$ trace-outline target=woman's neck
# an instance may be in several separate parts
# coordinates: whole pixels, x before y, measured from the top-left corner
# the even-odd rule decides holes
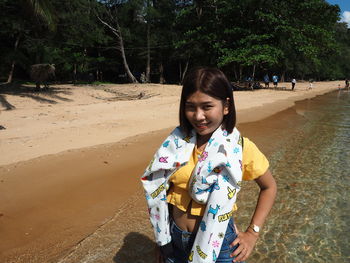
[[[197,149],[201,151],[203,151],[205,147],[211,136],[211,134],[202,136],[197,134]]]

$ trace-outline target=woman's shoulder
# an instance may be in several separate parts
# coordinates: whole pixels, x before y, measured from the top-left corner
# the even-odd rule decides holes
[[[265,155],[264,155],[255,143],[248,138],[247,137],[243,137],[243,159],[248,162],[256,160],[266,159]]]

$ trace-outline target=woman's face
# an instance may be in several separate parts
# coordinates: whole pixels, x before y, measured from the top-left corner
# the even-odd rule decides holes
[[[185,113],[186,117],[196,131],[199,136],[203,136],[208,139],[209,139],[211,135],[221,124],[223,120],[224,116],[228,114],[228,103],[223,103],[222,101],[208,95],[199,91],[197,91],[189,96],[186,101],[185,106]]]

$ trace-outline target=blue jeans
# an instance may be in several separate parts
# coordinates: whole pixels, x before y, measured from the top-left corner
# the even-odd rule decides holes
[[[175,223],[173,220],[171,220],[170,229],[174,251],[174,258],[169,258],[165,260],[165,263],[188,263],[188,257],[192,248],[194,241],[195,237],[195,233],[193,233],[181,230]],[[237,235],[234,226],[234,221],[232,216],[227,228],[222,246],[218,257],[216,263],[232,262],[234,258],[229,255],[234,252],[237,247],[237,245],[231,248],[230,249],[230,244],[236,239]]]

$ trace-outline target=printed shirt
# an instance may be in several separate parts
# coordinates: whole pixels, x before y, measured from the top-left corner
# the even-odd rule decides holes
[[[173,174],[169,180],[169,182],[173,184],[169,191],[167,195],[167,202],[174,205],[182,211],[186,211],[192,199],[191,198],[188,191],[189,184],[189,180],[192,172],[195,166],[198,161],[198,157],[203,153],[196,148],[194,148],[193,152],[190,159],[186,165],[182,167]],[[242,160],[243,164],[243,177],[242,179],[246,181],[253,180],[262,175],[266,172],[269,166],[269,162],[261,151],[257,147],[254,143],[247,138],[244,138],[243,156]],[[196,202],[192,201],[190,208],[190,215],[203,216],[205,209],[205,205],[200,204]],[[238,210],[235,203],[232,211]]]

